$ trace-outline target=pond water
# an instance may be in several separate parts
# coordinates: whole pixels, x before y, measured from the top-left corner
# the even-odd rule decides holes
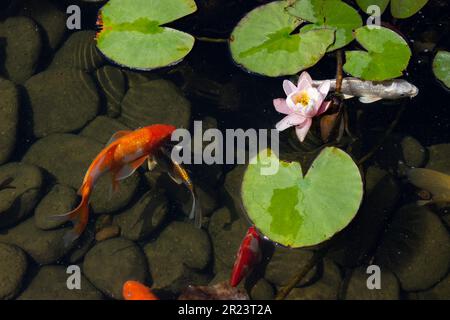
[[[71,226],[49,217],[71,211],[80,200],[76,193],[90,164],[115,132],[162,122],[191,129],[195,120],[203,121],[203,128],[234,129],[271,129],[282,117],[273,107],[272,100],[283,96],[282,78],[270,78],[248,73],[233,62],[227,42],[197,41],[191,53],[177,65],[147,72],[139,72],[115,65],[97,51],[94,40],[97,16],[102,1],[24,1],[2,1],[0,11],[0,299],[121,299],[124,281],[136,280],[150,287],[162,299],[176,299],[190,285],[209,286],[228,281],[239,246],[250,224],[242,205],[240,190],[244,169],[242,165],[192,165],[187,168],[194,183],[204,216],[202,229],[197,229],[188,217],[191,207],[191,195],[183,185],[177,185],[160,169],[149,172],[146,166],[120,183],[119,190],[112,194],[110,176],[100,178],[91,197],[91,215],[85,232],[73,245],[65,246],[63,238]],[[413,99],[364,105],[354,99],[345,101],[349,129],[340,141],[329,142],[348,152],[358,163],[363,178],[365,193],[359,212],[349,226],[328,241],[315,247],[290,249],[265,240],[262,244],[262,260],[238,287],[241,295],[256,299],[274,299],[301,271],[306,275],[289,293],[286,299],[450,299],[450,216],[447,203],[419,206],[416,201],[430,199],[430,193],[409,184],[406,174],[411,167],[424,167],[450,175],[450,92],[433,75],[432,62],[437,50],[450,50],[450,3],[442,0],[431,0],[424,9],[410,19],[396,20],[385,13],[383,21],[409,41],[413,55],[404,78],[418,87],[421,93]],[[169,25],[175,28],[206,39],[226,39],[243,15],[268,0],[197,0],[198,12]],[[315,125],[302,145],[290,129],[280,135],[281,158],[300,161],[306,168],[321,149],[320,129]],[[314,79],[332,79],[336,73],[336,56],[332,52],[308,71]],[[73,3],[81,8],[81,30],[67,30],[65,9]],[[67,266],[80,267],[82,290],[67,290]],[[366,286],[368,265],[378,266],[383,288],[371,290]]]

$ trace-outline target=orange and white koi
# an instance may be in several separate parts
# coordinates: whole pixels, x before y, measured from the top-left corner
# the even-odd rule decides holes
[[[130,131],[120,131],[115,133],[110,140],[107,145],[96,157],[86,172],[82,185],[77,193],[82,197],[81,202],[77,208],[65,214],[52,217],[63,222],[70,220],[74,223],[74,228],[67,233],[64,237],[64,242],[67,247],[81,235],[87,225],[89,214],[89,199],[95,185],[99,178],[105,173],[110,172],[112,176],[112,185],[115,192],[118,188],[118,182],[130,176],[153,154],[159,152],[159,148],[166,142],[170,140],[171,135],[176,128],[172,125],[157,124]]]
[[[244,277],[246,277],[255,266],[255,265],[259,263],[261,259],[261,244],[262,240],[258,232],[254,226],[251,226],[248,230],[240,246],[234,265],[230,280],[230,286],[235,287],[240,283]]]

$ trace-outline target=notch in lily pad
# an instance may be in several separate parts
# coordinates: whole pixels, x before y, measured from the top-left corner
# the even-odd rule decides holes
[[[391,13],[393,17],[400,19],[405,19],[411,17],[419,11],[426,5],[429,0],[355,0],[361,9],[367,12],[368,7],[375,5],[380,8],[380,14],[384,12],[389,4],[391,2]]]
[[[335,42],[335,30],[331,28],[322,28],[300,33],[296,30],[304,21],[288,13],[286,9],[293,1],[275,1],[256,8],[248,13],[238,24],[233,31],[230,40],[230,48],[233,59],[238,65],[251,72],[273,77],[295,74],[314,65],[324,56],[328,49]]]
[[[271,240],[282,245],[297,248],[315,245],[327,240],[348,225],[356,215],[362,200],[363,192],[363,184],[358,167],[347,153],[335,147],[329,147],[322,150],[311,166],[307,173],[303,176],[301,164],[297,162],[286,162],[278,159],[276,155],[269,150],[263,150],[257,156],[257,161],[248,165],[243,180],[241,192],[244,207],[250,220],[254,223],[258,230]],[[263,175],[262,170],[275,161],[280,163],[278,171],[272,175]]]
[[[100,31],[97,35],[97,47],[107,58],[120,65],[139,70],[149,70],[172,65],[182,60],[192,49],[195,41],[194,37],[186,33],[164,26],[166,24],[186,16],[196,11],[197,7],[194,0],[155,0],[151,1],[145,0],[110,0],[100,9],[99,16]]]
[[[412,54],[408,44],[399,34],[385,27],[371,28],[368,25],[355,30],[355,38],[366,51],[346,51],[346,62],[344,66],[344,70],[353,76],[364,80],[381,81],[392,79],[402,76],[409,63]]]

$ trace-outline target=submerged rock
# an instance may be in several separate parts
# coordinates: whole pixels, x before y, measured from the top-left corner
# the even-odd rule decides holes
[[[173,222],[162,231],[156,241],[147,244],[144,249],[148,262],[153,284],[152,288],[167,290],[176,293],[190,284],[203,285],[207,283],[208,279],[203,275],[199,274],[196,270],[202,270],[207,266],[211,258],[211,245],[207,233],[191,224],[180,222]]]
[[[245,218],[246,214],[243,207],[241,195],[241,187],[244,174],[246,169],[246,165],[238,165],[231,171],[226,174],[225,181],[223,187],[223,197],[226,204],[228,208],[232,209],[233,213]]]
[[[0,38],[3,44],[2,60],[2,68],[7,78],[17,83],[23,83],[33,75],[36,69],[41,52],[41,39],[39,29],[33,20],[26,17],[11,17],[0,23]]]
[[[93,284],[105,294],[114,299],[122,299],[122,288],[124,283],[129,280],[135,280],[141,282],[145,282],[147,275],[147,265],[145,257],[140,248],[131,241],[121,238],[113,238],[98,243],[86,254],[83,267],[84,274]]]
[[[449,162],[450,154],[450,144],[439,144],[428,147],[429,155],[429,159],[426,168],[434,170],[450,175],[450,160]]]
[[[36,227],[33,218],[30,218],[13,228],[0,232],[0,242],[12,244],[22,249],[27,253],[39,264],[50,264],[55,262],[67,254],[72,247],[64,247],[63,235],[71,228],[65,228],[54,230],[45,231]]]
[[[11,299],[15,297],[20,291],[27,268],[27,258],[23,251],[19,248],[8,244],[0,243],[0,300]]]
[[[127,126],[116,120],[106,116],[98,116],[83,129],[80,133],[80,135],[97,141],[102,144],[106,144],[110,139],[115,132],[125,130],[131,130]]]
[[[414,205],[409,205],[400,209],[395,215],[384,237],[381,245],[378,249],[376,255],[376,264],[379,264],[382,269],[386,268],[392,271],[396,275],[400,282],[402,288],[407,291],[426,290],[435,284],[445,276],[450,265],[450,237],[447,230],[440,220],[435,214],[425,207],[418,207]]]
[[[346,290],[345,297],[346,300],[398,300],[400,297],[400,288],[398,280],[393,273],[387,270],[381,269],[380,280],[381,278],[381,289],[368,289],[367,282],[368,279],[371,274],[366,273],[366,268],[361,267],[353,270]]]
[[[1,117],[0,122],[0,164],[6,162],[11,156],[15,148],[17,137],[17,130],[19,118],[19,109],[20,105],[19,98],[19,93],[15,85],[11,81],[0,79],[0,113]]]
[[[95,76],[101,90],[106,101],[106,108],[108,116],[112,117],[116,117],[120,115],[121,109],[121,103],[126,91],[126,78],[123,72],[118,68],[110,66],[104,66],[96,71]]]
[[[143,195],[133,206],[122,213],[114,217],[114,223],[120,227],[121,231],[121,235],[125,238],[132,240],[142,240],[151,234],[155,229],[159,227],[168,214],[168,202],[164,194],[160,191],[152,189]]]
[[[427,150],[421,145],[419,141],[410,136],[407,136],[402,139],[401,144],[402,151],[405,164],[411,167],[420,167],[424,165],[427,157]]]
[[[96,31],[87,30],[85,31],[79,31],[74,33],[69,37],[61,48],[57,52],[49,68],[52,69],[77,69],[89,72],[102,66],[104,62],[102,57],[96,46],[95,37]]]
[[[25,83],[33,116],[33,134],[38,137],[43,137],[53,133],[60,133],[71,132],[82,128],[97,115],[99,108],[99,97],[94,83],[88,74],[78,70],[56,70],[52,71],[45,71],[34,76]]]
[[[269,282],[264,279],[259,279],[252,287],[250,290],[250,295],[253,301],[254,300],[272,300],[275,296],[275,292],[273,287]]]
[[[34,220],[37,227],[43,230],[55,229],[65,223],[51,218],[54,216],[64,214],[72,210],[77,205],[77,196],[76,192],[73,188],[62,185],[55,185],[45,197],[43,198],[35,209]]]
[[[68,278],[71,274],[66,273],[66,267],[53,265],[51,266],[43,266],[38,272],[26,289],[18,298],[20,300],[101,300],[103,296],[100,291],[95,288],[86,278],[83,274],[81,278],[80,282],[81,288],[72,290],[68,289],[67,284]]]
[[[164,80],[153,80],[131,87],[126,94],[122,102],[122,112],[119,119],[125,124],[133,129],[158,123],[169,124],[173,125],[177,127],[188,128],[191,115],[191,106],[188,100],[184,97],[179,89],[171,82]]]
[[[424,291],[414,292],[408,294],[408,299],[413,300],[450,300],[450,274],[449,274],[437,284],[433,287],[428,290]]]
[[[33,210],[38,202],[40,198],[43,179],[41,171],[36,166],[19,163],[9,163],[0,167],[0,182],[10,180],[9,186],[0,191],[0,229],[11,226],[32,214]]]
[[[95,236],[95,240],[98,242],[113,238],[114,238],[120,235],[120,227],[116,225],[112,225],[104,227],[97,232]]]

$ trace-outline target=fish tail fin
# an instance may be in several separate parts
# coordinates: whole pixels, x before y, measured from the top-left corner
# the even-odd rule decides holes
[[[191,209],[189,217],[189,219],[194,219],[194,223],[197,228],[201,228],[202,226],[202,213],[201,206],[199,202],[195,192],[193,188],[190,188],[191,195],[193,200]]]

